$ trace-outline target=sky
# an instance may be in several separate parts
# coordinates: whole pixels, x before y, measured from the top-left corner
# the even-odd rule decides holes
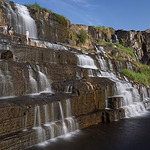
[[[82,24],[92,26],[100,26],[111,27],[117,30],[119,29],[128,30],[138,30],[143,31],[147,29],[150,29],[150,0],[10,0],[17,3],[22,4],[32,4],[36,3],[43,7],[48,9],[54,12],[64,16],[69,19],[72,23],[77,24]]]

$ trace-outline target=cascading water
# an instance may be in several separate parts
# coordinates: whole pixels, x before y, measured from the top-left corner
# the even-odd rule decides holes
[[[45,117],[45,124],[49,123],[50,122],[49,118],[50,120],[49,113],[49,108],[47,104],[45,105],[43,105]]]
[[[72,93],[72,85],[68,85],[66,88],[65,93]]]
[[[111,61],[111,60],[106,61],[105,58],[99,55],[97,55],[97,59],[99,63],[100,66],[99,73],[97,73],[97,77],[104,77],[108,78],[114,82],[115,82],[116,86],[115,91],[113,97],[123,98],[122,105],[122,107],[125,111],[126,117],[130,117],[141,113],[146,111],[146,110],[142,101],[142,99],[145,99],[146,102],[150,100],[148,99],[147,98],[147,94],[143,87],[141,90],[142,91],[143,89],[143,97],[141,100],[141,96],[139,93],[137,89],[137,87],[133,87],[131,83],[125,78],[121,77],[119,73],[116,74],[114,68],[115,68],[119,71],[120,71],[124,68],[122,68],[122,63],[117,63],[118,65],[114,67]],[[88,68],[88,74],[88,76],[92,77],[93,75],[93,73],[89,68],[92,68],[93,70],[95,64],[93,63],[95,62],[90,60],[92,59],[88,57],[90,56],[81,55],[77,55],[78,57],[78,66],[82,67],[83,68]],[[131,62],[126,62],[127,69],[133,69]],[[145,104],[148,105],[148,104],[149,103]],[[93,67],[91,67],[92,65]],[[107,101],[106,102],[107,104]]]
[[[105,54],[106,53],[104,47],[100,46],[97,46],[96,48],[98,53],[99,52]]]
[[[29,78],[31,89],[32,90],[31,93],[38,93],[38,87],[36,79],[33,77],[33,72],[32,68],[29,68]]]
[[[88,69],[88,76],[90,77],[94,77],[94,74],[92,69]]]
[[[30,38],[38,39],[37,38],[37,28],[35,22],[31,17],[27,8],[28,7],[22,6],[24,5],[15,4],[17,9],[16,12],[18,15],[18,22],[17,20],[18,24],[18,27],[19,33],[24,34],[26,33],[26,30],[28,30],[30,34]]]
[[[39,106],[35,106],[34,113],[34,123],[33,128],[37,133],[38,138],[38,143],[42,142],[49,139],[62,135],[65,135],[69,133],[78,129],[78,124],[74,116],[72,116],[71,110],[71,106],[70,99],[66,99],[64,102],[65,106],[63,110],[62,102],[51,102],[53,103],[43,105],[43,107]],[[42,117],[41,119],[41,114],[43,108],[44,114],[44,121]],[[61,116],[59,118],[55,117],[55,113],[57,113],[56,117],[57,116]],[[22,131],[27,131],[27,128],[24,128],[26,129]]]
[[[52,91],[51,88],[50,84],[48,79],[44,73],[40,71],[40,67],[37,65],[36,65],[39,76],[40,86],[40,90],[38,91],[50,91],[51,92]]]
[[[141,102],[140,95],[138,92],[139,91],[130,84],[131,83],[126,83],[116,82],[116,90],[114,94],[116,95],[114,96],[118,96],[118,95],[123,97],[123,102],[122,107],[125,109],[126,117],[130,117],[146,111],[146,110],[143,103]]]
[[[35,106],[34,115],[34,125],[33,130],[34,128],[37,132],[38,139],[38,143],[42,142],[46,140],[45,130],[43,129],[41,125],[42,125],[41,121],[41,117],[40,106]]]
[[[108,59],[109,69],[110,71],[114,71],[112,63],[110,59]]]
[[[63,111],[61,102],[58,102],[60,110],[62,122],[62,125],[63,133],[66,134],[68,133],[67,127],[65,122],[64,113]]]
[[[100,67],[101,70],[105,71],[109,70],[107,62],[104,57],[103,57],[99,55],[97,55],[97,59],[99,63]]]
[[[0,97],[14,96],[14,94],[13,91],[14,93],[14,88],[12,80],[12,77],[8,69],[8,68],[7,64],[3,64],[5,65],[3,72],[0,68],[0,82],[1,80],[0,85]]]
[[[69,132],[74,131],[78,129],[78,124],[76,120],[76,118],[75,120],[73,116],[72,118],[71,107],[70,99],[67,99],[66,102],[66,120],[67,120],[69,124],[69,128],[68,126],[69,130]]]
[[[31,94],[35,93],[44,92],[46,91],[51,93],[52,92],[50,83],[47,77],[44,73],[40,71],[40,67],[38,65],[34,66],[36,67],[35,73],[39,74],[38,75],[38,79],[35,78],[34,71],[31,66],[28,66],[29,74],[29,79],[31,90]]]
[[[78,61],[77,63],[79,64],[77,65],[83,68],[86,68],[97,69],[97,66],[96,66],[94,61],[90,56],[86,55],[77,55]]]
[[[9,20],[10,24],[14,29],[17,33],[25,35],[26,31],[27,30],[28,30],[30,34],[30,38],[38,39],[37,38],[37,28],[35,22],[33,18],[31,18],[30,14],[26,6],[21,5],[16,3],[14,3],[14,6],[15,10],[13,9],[12,8],[9,2],[5,2],[7,6],[8,7],[4,7],[7,11],[7,16]]]

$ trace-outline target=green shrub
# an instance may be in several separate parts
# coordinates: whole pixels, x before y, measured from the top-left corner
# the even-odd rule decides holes
[[[37,3],[36,3],[32,5],[28,5],[26,4],[25,6],[35,10],[39,12],[42,11],[51,11],[46,9],[47,8],[42,7]]]
[[[87,32],[85,30],[81,29],[79,32],[78,36],[77,34],[79,41],[80,42],[84,44],[86,42],[87,36]]]
[[[150,85],[150,78],[149,74],[146,73],[146,71],[150,72],[147,70],[146,70],[142,72],[136,72],[131,70],[125,69],[123,69],[122,74],[124,75],[135,82],[139,82],[145,84],[146,85]]]
[[[67,20],[65,16],[54,13],[53,13],[56,17],[56,19],[59,23],[63,25],[67,25]]]
[[[133,58],[135,58],[134,50],[133,49],[129,47],[125,47],[122,45],[118,43],[114,43],[114,44],[116,47],[116,49],[118,49],[124,52],[129,55]]]

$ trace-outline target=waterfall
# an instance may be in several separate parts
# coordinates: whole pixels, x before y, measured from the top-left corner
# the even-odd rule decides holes
[[[120,82],[117,82],[116,85],[115,96],[119,95],[123,97],[124,101],[123,99],[122,109],[123,108],[125,109],[126,117],[128,117],[136,115],[142,112],[146,111],[146,110],[143,103],[141,102],[140,95],[138,92],[139,91],[135,88],[129,83],[124,83],[124,84]]]
[[[31,67],[29,65],[29,70],[28,68],[29,72],[29,80],[31,88],[31,93],[38,93],[38,85],[36,80],[33,75],[33,71]]]
[[[115,71],[113,69],[113,65],[111,60],[109,59],[108,58],[109,70],[111,71]]]
[[[33,130],[34,128],[37,132],[38,139],[38,143],[42,142],[46,140],[46,136],[45,131],[42,127],[41,124],[42,126],[41,117],[40,106],[35,106],[34,115],[34,125]]]
[[[98,53],[99,52],[105,54],[106,53],[104,47],[100,46],[97,46],[96,48]]]
[[[56,136],[65,135],[70,132],[74,131],[78,129],[78,124],[74,116],[72,116],[71,110],[71,106],[70,99],[66,99],[64,102],[65,107],[62,107],[62,102],[61,102],[56,103],[52,102],[49,108],[49,104],[43,105],[44,115],[44,124],[42,125],[40,110],[40,107],[38,106],[35,107],[34,114],[34,125],[33,129],[37,130],[38,136],[38,138],[40,142],[45,140],[48,139],[56,137]],[[58,113],[56,116],[60,116],[59,115],[62,117],[55,118],[55,113]],[[46,130],[46,134],[45,136],[45,132]]]
[[[72,93],[72,85],[68,85],[65,91],[65,93]]]
[[[22,131],[26,131],[27,129],[27,114],[26,112],[24,119],[24,130]]]
[[[40,106],[35,106],[34,115],[34,128],[39,127],[41,127],[41,117],[40,110]]]
[[[7,7],[4,8],[7,10],[8,14],[7,16],[10,22],[10,24],[14,29],[16,33],[17,31],[17,33],[25,35],[26,31],[27,30],[28,30],[30,34],[30,38],[38,39],[37,38],[37,29],[34,19],[31,17],[29,12],[26,6],[21,5],[16,3],[14,3],[15,10],[13,10],[9,2],[5,2],[7,6]]]
[[[68,48],[66,46],[58,44],[51,43],[49,42],[45,42],[44,40],[44,44],[49,48],[56,50],[68,50]]]
[[[40,67],[37,65],[36,65],[39,76],[40,86],[40,91],[50,91],[51,92],[52,91],[51,88],[50,84],[48,80],[48,79],[44,73],[40,71]]]
[[[69,132],[70,132],[74,131],[78,129],[78,124],[76,120],[72,115],[71,110],[72,110],[71,107],[70,99],[66,99],[66,119],[68,122],[68,128]]]
[[[77,55],[78,61],[78,66],[83,67],[81,68],[86,68],[97,69],[97,68],[94,61],[90,56],[84,55],[78,55],[80,54]]]
[[[14,27],[15,31],[17,32],[18,31],[17,28],[17,24],[18,26],[17,21],[17,15],[13,9],[12,8],[9,2],[5,1],[6,6],[4,5],[2,6],[6,9],[7,15],[7,17],[9,21],[9,25]]]
[[[63,111],[61,102],[58,102],[60,110],[62,122],[62,125],[63,133],[66,134],[68,133],[67,127],[65,122],[64,113]]]
[[[101,70],[105,70],[104,71],[108,70],[108,66],[106,60],[105,61],[104,57],[102,57],[99,55],[97,55],[97,59],[100,65]]]
[[[92,69],[88,69],[88,76],[90,77],[94,77],[94,74]]]
[[[49,107],[46,103],[46,105],[43,105],[45,117],[45,124],[49,123],[50,122],[49,111]]]
[[[1,80],[0,85],[0,97],[14,96],[14,86],[12,81],[12,77],[8,69],[8,64],[4,64],[5,66],[4,70],[2,72],[2,69],[0,69],[0,82]]]
[[[51,121],[53,122],[55,120],[54,109],[54,103],[51,103]]]

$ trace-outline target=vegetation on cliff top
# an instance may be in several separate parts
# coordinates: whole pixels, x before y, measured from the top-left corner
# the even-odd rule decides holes
[[[32,5],[24,5],[30,8],[31,9],[35,9],[33,10],[37,12],[36,17],[36,19],[38,19],[41,11],[43,11],[51,13],[55,15],[56,19],[60,24],[67,25],[67,18],[65,16],[61,15],[55,13],[50,10],[40,6],[40,5],[36,3]]]
[[[124,75],[135,82],[139,82],[144,84],[150,86],[150,67],[146,65],[144,65],[140,63],[134,62],[136,66],[136,71],[131,70],[127,69],[124,69],[122,72],[123,76]]]
[[[28,5],[26,4],[25,6],[35,10],[39,12],[42,11],[50,11],[50,12],[52,11],[47,9],[43,7],[41,7],[38,3],[34,3],[36,4]]]
[[[68,22],[66,17],[65,16],[54,13],[53,13],[56,17],[56,19],[59,23],[63,25],[67,25],[67,21]]]

